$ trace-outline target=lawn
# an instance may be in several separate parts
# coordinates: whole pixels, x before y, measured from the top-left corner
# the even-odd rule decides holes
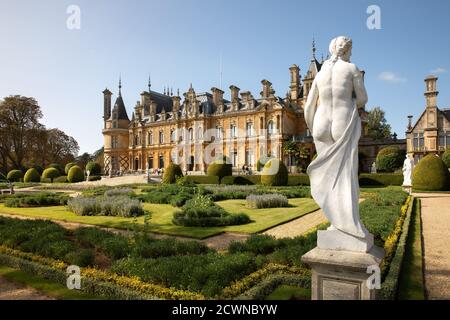
[[[70,290],[66,287],[60,284],[28,274],[22,271],[8,267],[4,266],[0,266],[0,275],[7,280],[27,286],[35,289],[50,297],[57,299],[68,300],[96,300],[101,298],[86,294],[85,294],[75,290]]]
[[[227,200],[216,203],[221,206],[231,213],[235,213],[242,212],[248,214],[252,222],[246,225],[219,227],[185,227],[172,224],[172,216],[175,211],[179,209],[167,204],[159,204],[143,203],[145,209],[151,212],[152,216],[150,221],[149,230],[153,232],[203,239],[226,231],[249,233],[254,233],[263,231],[269,228],[302,216],[318,209],[318,207],[312,199],[304,198],[297,198],[289,200],[291,207],[285,208],[255,209],[249,209],[245,207],[246,200]],[[0,203],[0,213],[71,222],[123,229],[132,229],[135,225],[144,226],[144,217],[135,218],[128,218],[105,216],[79,216],[69,211],[63,206],[44,207],[32,208],[9,208]]]

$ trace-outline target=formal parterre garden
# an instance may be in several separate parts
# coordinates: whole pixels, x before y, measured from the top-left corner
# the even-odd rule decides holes
[[[43,187],[39,192],[4,195],[0,198],[0,213],[9,214],[0,218],[0,264],[60,283],[65,283],[67,265],[81,266],[83,293],[113,299],[262,299],[296,288],[305,294],[310,290],[310,270],[299,261],[302,255],[316,246],[316,229],[326,229],[328,224],[320,225],[299,237],[279,239],[259,234],[263,231],[310,213],[318,209],[307,186],[286,187],[255,185],[198,185],[184,179],[181,183],[174,184],[87,188],[70,197],[64,192],[52,192]],[[383,279],[382,297],[388,299],[396,298],[399,274],[402,262],[410,216],[414,201],[398,187],[362,189],[361,220],[375,236],[376,244],[386,249],[386,257],[382,263]],[[245,242],[232,242],[225,250],[216,251],[198,240],[220,234],[224,232],[237,232],[251,234]],[[92,226],[67,229],[54,221],[70,221]],[[159,238],[156,233],[189,237],[193,240],[172,237]],[[11,215],[47,219],[43,220],[16,219]],[[105,231],[94,226],[110,227],[117,231]]]

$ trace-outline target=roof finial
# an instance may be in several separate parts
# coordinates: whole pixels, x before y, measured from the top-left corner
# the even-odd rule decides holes
[[[149,94],[151,90],[151,75],[149,72],[148,86]]]
[[[121,90],[122,86],[121,81],[121,73],[119,76],[119,96],[121,96]]]
[[[166,86],[164,86],[164,95],[166,95]]]
[[[316,51],[315,39],[313,35],[312,46],[312,56],[314,60],[316,57],[315,55]]]
[[[177,96],[179,97],[180,96],[180,92],[178,87],[177,92]]]
[[[192,82],[190,84],[190,89],[193,89]]]
[[[171,86],[170,92],[170,96],[173,96],[173,89]]]

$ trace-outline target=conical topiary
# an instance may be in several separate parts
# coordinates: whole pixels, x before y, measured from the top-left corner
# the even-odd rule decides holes
[[[446,166],[441,159],[441,158],[433,154],[429,154],[420,160],[413,170],[413,174],[412,178],[413,188],[417,190],[432,191],[439,191],[448,190],[450,186],[450,174]]]

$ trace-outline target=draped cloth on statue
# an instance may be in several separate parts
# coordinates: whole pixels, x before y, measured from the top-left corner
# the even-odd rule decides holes
[[[335,228],[343,232],[359,238],[365,238],[369,233],[359,220],[359,195],[358,172],[358,144],[361,133],[361,121],[355,104],[352,115],[347,127],[341,137],[336,141],[329,144],[316,141],[316,145],[318,154],[316,159],[308,166],[307,172],[310,178],[311,192],[314,199],[321,208],[332,225],[331,229]]]

